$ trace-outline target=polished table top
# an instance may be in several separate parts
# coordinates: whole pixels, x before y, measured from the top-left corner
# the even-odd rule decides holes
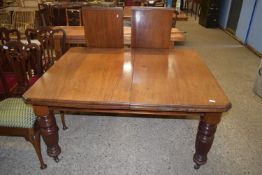
[[[23,96],[29,104],[38,105],[59,106],[75,108],[119,109],[157,111],[175,111],[198,112],[222,112],[227,111],[230,107],[230,102],[200,57],[193,50],[181,49],[168,50],[152,49],[92,49],[77,47],[71,49],[48,70]]]

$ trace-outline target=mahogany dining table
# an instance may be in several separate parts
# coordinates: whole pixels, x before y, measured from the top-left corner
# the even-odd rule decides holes
[[[220,121],[223,112],[227,111],[231,108],[231,104],[216,80],[199,55],[194,50],[181,48],[171,49],[149,49],[129,48],[109,49],[78,47],[74,47],[64,54],[23,96],[25,102],[32,105],[40,127],[40,131],[47,148],[47,154],[58,161],[58,157],[61,152],[61,148],[59,144],[58,128],[54,116],[54,110],[63,111],[93,112],[104,114],[131,115],[131,117],[146,117],[174,118],[177,116],[188,116],[195,115],[200,116],[198,130],[196,135],[194,160],[196,169],[207,162],[207,155],[212,145],[217,126]]]

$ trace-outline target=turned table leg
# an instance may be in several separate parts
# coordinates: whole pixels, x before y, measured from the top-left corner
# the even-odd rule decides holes
[[[198,130],[196,138],[195,147],[196,151],[194,155],[193,159],[196,164],[194,168],[197,169],[202,165],[206,163],[207,161],[207,155],[212,145],[217,126],[221,119],[221,113],[205,113],[205,115],[201,117],[198,128]]]
[[[47,153],[51,158],[52,156],[57,163],[59,161],[58,156],[61,152],[61,149],[59,145],[58,144],[59,137],[58,133],[58,129],[54,115],[53,111],[48,109],[48,107],[44,106],[33,106],[34,112],[37,117],[38,115],[38,119],[37,120],[39,124],[40,128],[40,132],[47,147]]]

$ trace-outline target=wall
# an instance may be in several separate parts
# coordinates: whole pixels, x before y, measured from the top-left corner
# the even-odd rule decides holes
[[[257,0],[257,3],[255,8],[253,17],[250,28],[249,33],[248,31],[247,44],[248,44],[254,48],[261,53],[262,53],[262,18],[262,2],[261,0]]]
[[[241,11],[239,19],[237,28],[236,33],[237,38],[243,42],[244,43],[245,43],[249,27],[250,23],[251,18],[252,20],[252,15],[254,7],[256,0],[243,0],[242,8]]]
[[[221,26],[224,30],[226,28],[228,17],[230,9],[231,1],[232,0],[221,0],[220,5],[220,9],[219,22],[220,28]]]
[[[243,2],[237,27],[236,32],[236,37],[245,44],[249,45],[262,54],[262,13],[261,8],[262,10],[262,0],[243,0]],[[229,13],[231,4],[231,0],[221,0],[220,9],[219,24],[221,28],[226,29],[228,18]]]

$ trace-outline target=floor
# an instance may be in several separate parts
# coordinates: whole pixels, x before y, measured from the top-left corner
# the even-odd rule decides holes
[[[260,175],[262,171],[262,99],[254,94],[252,90],[260,60],[257,56],[219,29],[207,29],[197,24],[193,17],[187,22],[177,22],[177,27],[187,32],[186,42],[176,47],[190,47],[197,51],[203,58],[231,101],[232,109],[223,115],[223,118],[217,130],[215,141],[208,157],[208,163],[198,170],[194,170],[192,158],[194,151],[194,143],[198,122],[197,118],[179,119],[175,120],[169,119],[115,117],[72,115],[67,115],[66,120],[69,127],[68,131],[59,130],[60,140],[62,147],[61,161],[56,163],[46,155],[44,143],[42,141],[42,147],[44,159],[48,166],[46,170],[40,170],[38,161],[32,146],[22,138],[10,137],[0,137],[0,174],[50,174],[54,175],[58,174],[69,175],[79,174],[102,175],[185,175],[193,174],[206,175],[243,175],[247,174]],[[57,116],[57,124],[61,129],[61,122]]]

